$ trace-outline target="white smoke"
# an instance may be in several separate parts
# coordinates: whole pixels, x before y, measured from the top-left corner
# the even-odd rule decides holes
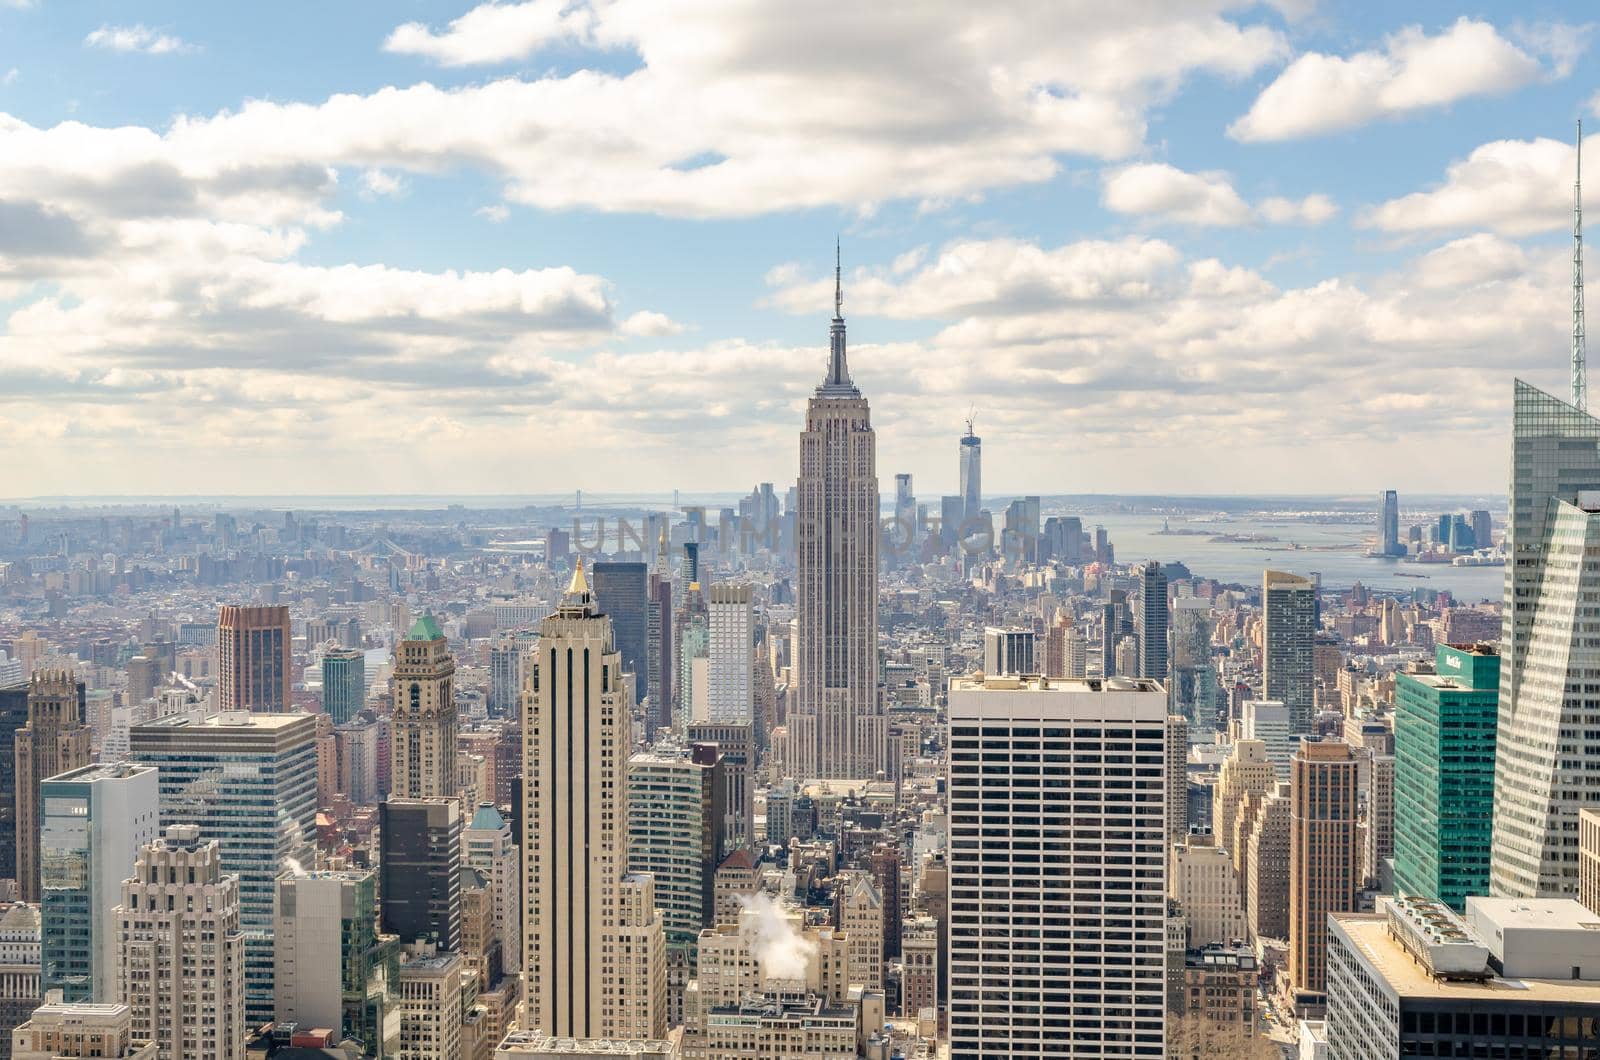
[[[308,874],[299,860],[292,857],[285,857],[284,864],[295,877],[306,877]]]
[[[765,891],[740,899],[743,910],[740,920],[740,935],[758,964],[764,981],[776,979],[805,981],[808,977],[808,970],[818,951],[818,942],[797,932],[782,906]]]

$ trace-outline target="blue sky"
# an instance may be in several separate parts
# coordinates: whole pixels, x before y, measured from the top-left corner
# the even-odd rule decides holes
[[[1145,492],[1500,490],[1511,375],[1565,385],[1572,121],[1594,115],[1597,85],[1589,5],[1132,3],[789,5],[721,0],[293,5],[0,4],[0,439],[15,456],[8,494],[95,492],[519,491],[731,488],[792,478],[800,410],[824,363],[833,235],[843,237],[853,367],[877,414],[881,478],[909,469],[928,495],[952,488],[961,416],[976,405],[995,490]]]

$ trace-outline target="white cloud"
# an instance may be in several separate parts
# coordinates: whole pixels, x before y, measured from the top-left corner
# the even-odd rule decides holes
[[[3,76],[0,76],[0,84],[8,86],[14,84],[19,80],[20,72],[18,68],[13,66],[7,70]]]
[[[1362,216],[1361,224],[1394,232],[1414,232],[1487,228],[1502,234],[1517,236],[1560,229],[1572,223],[1572,185],[1575,169],[1575,150],[1572,144],[1545,138],[1529,141],[1496,141],[1476,147],[1466,159],[1450,164],[1443,184],[1382,203]],[[1591,154],[1595,149],[1595,137],[1585,138]]]
[[[1201,226],[1237,226],[1261,220],[1276,224],[1321,224],[1337,214],[1337,207],[1328,196],[1316,193],[1299,200],[1280,197],[1267,198],[1253,209],[1234,188],[1227,175],[1219,172],[1192,173],[1164,163],[1141,163],[1109,171],[1102,175],[1102,205],[1115,212]]]
[[[192,46],[175,36],[159,32],[140,24],[128,26],[103,25],[89,33],[84,40],[85,46],[126,53],[141,53],[155,55],[176,53],[191,50]]]
[[[684,331],[683,326],[662,313],[651,311],[640,311],[631,315],[622,322],[618,330],[624,335],[640,337],[659,337],[679,334]]]
[[[482,217],[492,223],[500,224],[508,219],[510,214],[509,208],[502,204],[490,204],[478,208],[474,211],[475,215]]]
[[[1349,128],[1474,96],[1505,93],[1536,80],[1544,72],[1538,59],[1501,36],[1491,24],[1464,17],[1438,35],[1429,38],[1420,27],[1408,27],[1387,38],[1382,49],[1365,51],[1345,57],[1309,52],[1298,57],[1260,94],[1248,112],[1229,127],[1229,135],[1244,141],[1286,140]],[[1558,56],[1555,61],[1558,74],[1566,60]]]
[[[437,34],[422,22],[410,22],[397,27],[384,42],[386,52],[422,56],[447,67],[499,63],[525,58],[550,43],[587,40],[592,32],[593,14],[585,5],[567,0],[532,0],[522,3],[484,3],[451,21],[446,31]]]
[[[1251,220],[1253,213],[1222,173],[1191,173],[1163,163],[1145,163],[1132,165],[1107,173],[1103,179],[1102,204],[1117,213],[1158,216],[1190,224],[1207,226],[1244,224]]]
[[[362,192],[367,198],[386,197],[397,197],[406,190],[406,183],[401,176],[378,168],[369,168],[362,175]]]
[[[1280,197],[1270,197],[1261,201],[1256,209],[1264,219],[1275,224],[1296,224],[1319,225],[1333,218],[1338,212],[1338,206],[1325,194],[1312,194],[1298,200]]]

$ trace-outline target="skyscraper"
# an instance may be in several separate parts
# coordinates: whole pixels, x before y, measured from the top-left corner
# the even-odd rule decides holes
[[[459,951],[461,944],[460,874],[463,824],[459,799],[451,797],[411,798],[392,797],[380,805],[379,890],[382,932],[398,936],[405,947],[428,942],[443,951]]]
[[[217,635],[220,710],[224,712],[238,710],[281,712],[292,707],[291,648],[290,616],[288,606],[245,606],[223,605],[219,612]]]
[[[327,651],[322,657],[323,708],[336,725],[345,724],[365,707],[365,653],[359,650],[342,648]]]
[[[398,1050],[398,1036],[392,1030],[398,972],[399,940],[377,934],[377,879],[372,871],[321,871],[305,875],[286,875],[278,881],[275,926],[277,961],[275,979],[276,1017],[281,1022],[336,1030],[340,1041],[350,1037],[362,1043],[366,1056],[391,1056]]]
[[[118,917],[119,995],[132,1009],[134,1036],[155,1041],[164,1060],[220,1060],[244,1055],[245,1011],[244,950],[237,876],[224,873],[217,840],[202,841],[196,825],[173,825],[163,837],[145,844],[121,889]]]
[[[918,529],[917,512],[917,504],[912,485],[912,475],[908,473],[900,473],[895,476],[896,489],[894,513],[895,525],[890,534],[890,541],[909,558],[912,554]]]
[[[685,755],[642,753],[630,757],[627,770],[628,810],[628,871],[649,874],[654,878],[655,899],[661,915],[669,966],[682,969],[685,979],[694,965],[695,944],[701,930],[712,924],[714,874],[725,842],[719,812],[725,781],[715,746],[695,748],[711,754]]]
[[[16,734],[28,724],[28,684],[22,683],[0,688],[0,879],[17,879],[17,777]]]
[[[1388,490],[1381,493],[1379,499],[1379,530],[1377,550],[1382,556],[1397,556],[1404,555],[1406,551],[1399,538],[1399,512],[1397,491]]]
[[[797,526],[798,696],[789,720],[792,775],[807,778],[870,778],[886,766],[887,730],[877,688],[878,485],[875,469],[875,440],[868,403],[850,379],[846,357],[846,336],[836,275],[836,311],[830,329],[830,368],[808,403],[805,429],[801,436]]]
[[[665,942],[649,878],[627,875],[628,805],[626,762],[631,740],[622,664],[608,619],[598,610],[580,559],[558,610],[542,622],[539,648],[523,698],[524,804],[520,822],[525,874],[524,968],[527,976],[527,1018],[531,1026],[561,1037],[663,1037],[665,1029]]]
[[[446,639],[431,615],[425,614],[415,622],[396,650],[392,684],[393,714],[392,791],[395,796],[413,799],[457,796],[456,747],[457,714],[454,697],[455,662]]]
[[[597,606],[611,621],[618,650],[622,657],[624,672],[633,676],[634,702],[642,702],[648,693],[647,635],[648,631],[648,567],[644,562],[601,562],[593,563],[592,584]]]
[[[91,730],[85,725],[86,688],[68,671],[34,670],[28,689],[28,723],[14,734],[17,877],[23,901],[39,902],[40,891],[39,831],[42,814],[39,793],[44,779],[87,766],[91,758]]]
[[[741,724],[754,724],[754,666],[755,632],[752,589],[751,585],[720,582],[712,585],[708,594],[708,685],[707,689],[708,721]]]
[[[672,719],[674,659],[673,646],[673,585],[667,551],[666,525],[663,521],[659,539],[656,562],[650,574],[648,587],[649,599],[647,617],[647,684],[652,720],[655,726],[671,726]]]
[[[973,432],[973,421],[969,418],[966,423],[966,432],[960,441],[959,489],[962,500],[962,517],[964,522],[970,524],[963,533],[970,533],[982,509],[981,486],[981,439]]]
[[[1189,596],[1176,599],[1171,615],[1171,690],[1174,710],[1189,719],[1192,731],[1198,734],[1212,733],[1218,729],[1218,683],[1212,655],[1213,617],[1211,600]]]
[[[1264,572],[1263,591],[1264,625],[1262,699],[1282,702],[1288,708],[1291,732],[1296,735],[1309,733],[1314,712],[1314,694],[1313,638],[1316,628],[1316,585],[1313,580],[1292,574],[1268,570]]]
[[[1591,722],[1600,707],[1600,691],[1590,678],[1597,665],[1590,631],[1600,619],[1600,577],[1593,558],[1600,552],[1600,420],[1519,380],[1515,382],[1510,516],[1506,529],[1507,562],[1495,756],[1494,823],[1490,879],[1491,893],[1508,897],[1574,895],[1577,887],[1578,809],[1594,797],[1585,764],[1600,760],[1600,732]]]
[[[1357,801],[1358,762],[1349,745],[1338,741],[1315,742],[1303,740],[1291,763],[1290,889],[1289,906],[1289,972],[1291,989],[1311,1003],[1316,1003],[1325,989],[1328,914],[1355,910],[1358,886]]]
[[[490,688],[487,706],[489,714],[494,717],[506,717],[515,713],[522,684],[524,645],[522,638],[511,632],[501,632],[490,647]]]
[[[1168,679],[1168,640],[1169,612],[1167,578],[1159,562],[1150,559],[1134,569],[1135,582],[1132,602],[1134,629],[1138,637],[1140,657],[1140,676],[1166,683]]]
[[[1489,645],[1455,647],[1439,645],[1434,674],[1397,673],[1395,696],[1394,876],[1396,892],[1437,900],[1462,913],[1467,896],[1488,894],[1494,793],[1495,747],[1500,660],[1497,647]]]
[[[131,873],[142,846],[156,838],[159,830],[159,804],[156,769],[132,764],[103,764],[87,766],[46,779],[41,786],[42,825],[40,829],[42,989],[62,991],[65,1001],[113,1002],[119,999],[116,908],[121,898],[122,881]]]
[[[1164,1056],[1166,906],[1164,764],[1166,693],[1157,682],[1140,679],[1113,681],[1007,677],[953,680],[949,691],[950,807],[949,1037],[951,1058],[1050,1055],[1077,1058]],[[1049,862],[1030,851],[1042,835],[1051,835]]]
[[[130,727],[130,760],[157,768],[162,828],[175,824],[197,824],[201,836],[219,841],[221,871],[238,877],[240,916],[246,947],[245,984],[247,1017],[253,1024],[272,1020],[274,998],[272,933],[275,880],[292,863],[309,864],[315,835],[317,763],[315,719],[314,715],[235,712],[198,719],[179,714]]]

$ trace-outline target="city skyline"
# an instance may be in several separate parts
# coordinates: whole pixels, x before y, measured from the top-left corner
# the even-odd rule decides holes
[[[1373,489],[1372,465],[1394,464],[1389,489],[1433,489],[1502,450],[1502,388],[1515,373],[1556,394],[1566,376],[1573,119],[1595,114],[1593,57],[1580,4],[1461,17],[1443,8],[1256,6],[1219,2],[1099,16],[1055,7],[923,5],[911,21],[845,4],[777,32],[755,13],[704,2],[663,21],[630,4],[424,5],[343,13],[285,63],[287,18],[153,6],[0,9],[0,33],[19,47],[0,67],[0,137],[13,161],[0,175],[19,249],[4,279],[8,311],[0,349],[13,400],[0,407],[0,435],[21,457],[11,492],[166,491],[171,467],[204,492],[321,487],[567,490],[600,479],[623,489],[774,478],[814,376],[812,324],[826,308],[828,239],[842,232],[859,383],[874,396],[884,469],[938,482],[974,405],[993,491]],[[392,462],[389,426],[403,416],[422,443]],[[858,62],[892,39],[903,63]],[[490,106],[519,115],[501,124],[471,120]],[[1178,53],[1148,43],[1178,36],[1192,45]]]

